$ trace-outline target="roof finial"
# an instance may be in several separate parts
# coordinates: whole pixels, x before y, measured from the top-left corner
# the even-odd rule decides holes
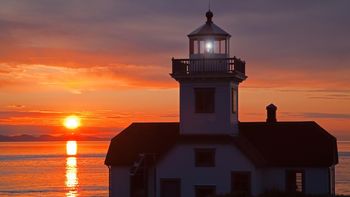
[[[207,22],[207,23],[211,23],[212,21],[213,14],[210,10],[210,9],[206,12]]]
[[[208,9],[210,12],[211,4],[211,0],[209,0],[208,3]]]

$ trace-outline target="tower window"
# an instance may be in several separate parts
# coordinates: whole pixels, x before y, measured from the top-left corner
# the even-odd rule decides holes
[[[236,113],[237,111],[237,106],[238,102],[237,101],[237,95],[238,97],[237,92],[238,91],[234,88],[232,88],[232,113]]]
[[[215,109],[215,88],[195,88],[195,112],[198,113],[214,113]]]
[[[193,48],[193,54],[198,54],[199,52],[199,46],[198,45],[199,41],[195,40],[194,39]]]
[[[221,40],[219,44],[220,48],[221,49],[219,49],[221,54],[225,54],[226,52],[226,40]]]
[[[214,167],[215,165],[215,149],[211,148],[202,148],[198,149],[195,149],[195,166],[198,167]]]

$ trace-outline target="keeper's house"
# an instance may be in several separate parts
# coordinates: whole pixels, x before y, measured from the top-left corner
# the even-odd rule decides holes
[[[238,122],[238,85],[247,78],[245,71],[245,62],[235,57],[231,58],[229,41],[230,35],[212,22],[213,13],[209,10],[206,14],[207,19],[206,23],[188,35],[189,39],[189,59],[173,59],[171,76],[180,83],[180,123],[133,123],[112,139],[105,162],[109,169],[110,196],[123,197],[203,197],[213,194],[221,194],[233,192],[244,192],[256,195],[268,190],[297,191],[309,194],[335,194],[335,166],[338,162],[336,139],[316,123],[304,121],[298,122],[281,122],[276,120],[276,113],[277,107],[272,104],[267,107],[267,122]]]

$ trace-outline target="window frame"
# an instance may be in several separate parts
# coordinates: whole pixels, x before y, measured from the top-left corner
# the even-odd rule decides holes
[[[194,151],[194,159],[195,167],[215,167],[216,165],[216,149],[214,148],[195,148]],[[200,162],[198,159],[198,154],[200,154],[201,153],[210,153],[212,158],[210,162]]]

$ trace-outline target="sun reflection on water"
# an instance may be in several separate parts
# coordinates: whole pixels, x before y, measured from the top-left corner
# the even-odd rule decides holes
[[[66,176],[65,185],[67,190],[66,195],[68,197],[76,197],[78,194],[78,190],[77,192],[78,186],[77,166],[77,159],[75,156],[71,156],[66,158]],[[67,155],[76,155],[77,145],[76,141],[67,141],[66,146]]]
[[[75,141],[67,141],[66,144],[66,151],[67,155],[76,155],[77,153],[77,142]]]

